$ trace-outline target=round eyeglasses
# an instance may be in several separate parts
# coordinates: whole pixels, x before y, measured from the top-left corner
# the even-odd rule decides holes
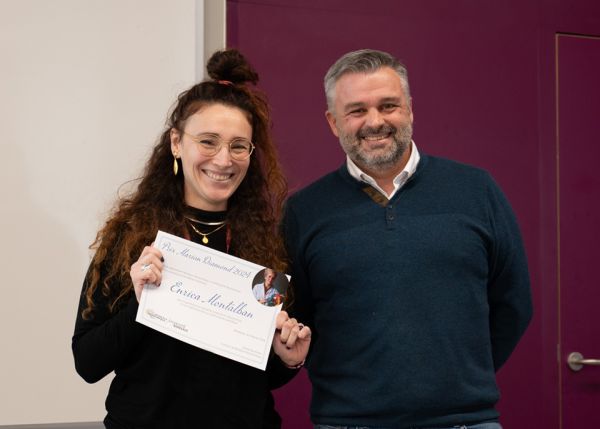
[[[251,141],[243,138],[235,138],[227,143],[222,140],[217,134],[207,134],[193,135],[183,131],[182,133],[188,136],[193,141],[196,143],[199,150],[204,156],[212,157],[219,153],[224,144],[227,145],[231,158],[240,161],[248,159],[251,155],[255,147]]]

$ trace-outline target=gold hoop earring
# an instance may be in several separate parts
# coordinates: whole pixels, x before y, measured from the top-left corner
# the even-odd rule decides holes
[[[178,165],[177,158],[174,154],[173,172],[176,177],[178,173]]]

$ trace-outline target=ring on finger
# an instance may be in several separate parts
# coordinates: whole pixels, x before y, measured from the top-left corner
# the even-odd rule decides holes
[[[141,272],[145,272],[148,268],[149,270],[150,264],[143,264],[141,268]]]

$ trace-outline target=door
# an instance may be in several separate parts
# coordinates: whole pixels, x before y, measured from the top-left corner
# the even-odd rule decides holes
[[[600,324],[597,316],[600,311],[600,283],[599,279],[600,253],[598,249],[600,241],[600,38],[571,35],[557,35],[556,41],[557,91],[557,140],[559,251],[558,255],[560,340],[561,428],[570,429],[581,427],[600,428],[600,366],[594,366],[600,364]],[[569,355],[573,361],[569,367]]]

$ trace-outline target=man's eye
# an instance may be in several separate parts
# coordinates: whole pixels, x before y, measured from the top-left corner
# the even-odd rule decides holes
[[[362,109],[355,109],[350,111],[348,115],[357,116],[364,114],[366,110],[361,108]]]
[[[383,106],[382,104],[381,110],[385,112],[389,112],[392,111],[398,107],[397,105],[393,104],[384,104]]]

